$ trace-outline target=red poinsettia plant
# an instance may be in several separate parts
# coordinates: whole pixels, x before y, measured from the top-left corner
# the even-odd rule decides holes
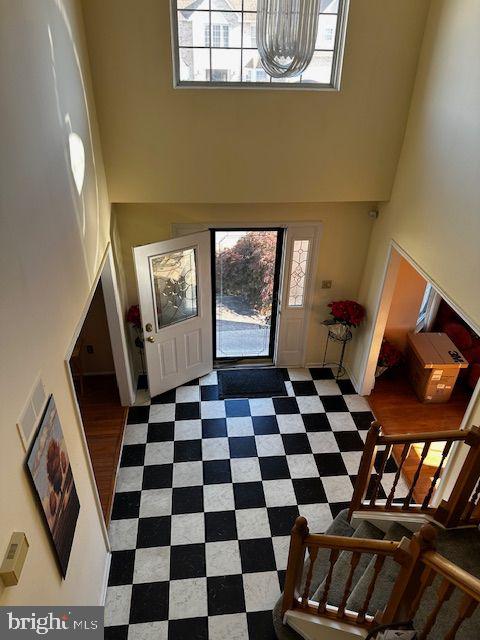
[[[402,352],[394,345],[386,339],[383,339],[379,355],[378,362],[378,367],[385,367],[389,368],[397,364],[401,361],[402,357]]]
[[[128,310],[126,316],[126,321],[130,324],[136,329],[141,327],[141,319],[139,305],[132,305]]]
[[[351,300],[345,300],[341,301],[332,301],[327,305],[331,309],[330,313],[337,322],[345,324],[351,327],[356,327],[360,325],[365,316],[365,310],[361,304]]]

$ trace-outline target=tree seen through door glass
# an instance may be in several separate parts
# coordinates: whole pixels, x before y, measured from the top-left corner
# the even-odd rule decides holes
[[[274,230],[244,231],[223,230],[215,232],[216,320],[216,358],[268,357],[270,354],[270,340],[274,292],[278,231]]]
[[[155,305],[157,320],[157,330],[198,315],[196,261],[196,253],[194,247],[183,250],[171,252],[150,258],[150,264],[155,300]]]

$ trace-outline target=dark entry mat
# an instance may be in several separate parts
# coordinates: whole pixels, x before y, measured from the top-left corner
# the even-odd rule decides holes
[[[218,380],[218,390],[220,399],[226,399],[247,397],[254,398],[281,396],[286,396],[287,393],[284,381],[284,377],[286,370],[273,368],[271,369],[250,369],[220,370],[217,372]]]

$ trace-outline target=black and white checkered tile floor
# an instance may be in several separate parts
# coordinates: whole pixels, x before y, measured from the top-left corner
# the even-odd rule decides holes
[[[154,398],[148,406],[131,407],[124,442],[109,533],[113,552],[105,610],[106,639],[137,640],[269,640],[275,638],[270,613],[283,587],[291,526],[299,514],[306,517],[312,532],[323,532],[338,512],[349,504],[366,433],[373,418],[367,400],[357,395],[349,380],[334,381],[331,369],[284,370],[288,397],[257,399],[219,400],[216,373]],[[396,469],[393,462],[385,476],[384,490],[388,490]]]

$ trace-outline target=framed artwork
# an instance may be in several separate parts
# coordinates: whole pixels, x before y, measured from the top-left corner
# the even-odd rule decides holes
[[[74,537],[80,506],[67,450],[55,402],[52,394],[49,399],[27,456],[26,465],[41,507],[51,537],[62,575],[65,578]]]

